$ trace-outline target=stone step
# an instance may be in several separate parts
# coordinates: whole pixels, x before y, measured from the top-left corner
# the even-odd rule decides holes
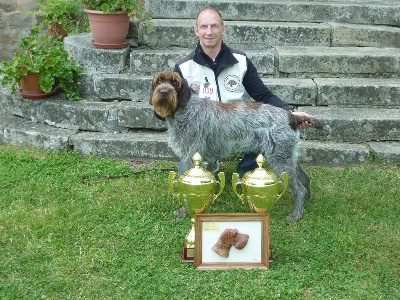
[[[263,78],[264,84],[273,92],[286,102],[295,106],[307,106],[314,105],[336,107],[393,108],[400,108],[400,81],[395,78],[316,78],[312,79],[300,78]],[[127,74],[112,74],[96,73],[83,76],[81,85],[83,93],[87,99],[98,101],[104,100],[109,102],[117,100],[119,101],[124,100],[148,103],[152,77],[146,76]],[[16,105],[11,103],[6,106],[14,107],[16,106],[22,109],[23,105]],[[244,100],[250,100],[250,96],[246,95]]]
[[[375,108],[371,109],[359,108],[342,108],[320,107],[302,107],[301,110],[306,112],[319,118],[326,121],[332,128],[332,133],[326,137],[317,130],[313,129],[302,131],[303,138],[314,140],[324,140],[344,142],[352,142],[359,143],[373,141],[400,141],[400,109],[385,109]]]
[[[154,115],[152,106],[148,102],[118,101],[111,102],[85,101],[76,102],[65,100],[63,94],[59,93],[54,97],[37,101],[26,100],[16,95],[6,97],[0,102],[3,109],[13,114],[33,121],[71,130],[90,131],[109,133],[127,133],[133,130],[153,130],[166,131],[166,123],[157,119]],[[299,109],[326,121],[333,129],[330,135],[311,129],[303,132],[304,139],[317,140],[355,142],[380,141],[387,140],[400,141],[400,108],[360,108],[317,106],[304,106]]]
[[[162,160],[177,161],[177,158],[167,144],[167,133],[154,131],[133,131],[125,133],[114,133],[84,132],[77,130],[58,128],[16,117],[0,109],[0,141],[11,145],[30,146],[59,151],[72,149],[84,155],[90,155],[135,161],[148,160]],[[373,159],[378,158],[380,162],[389,163],[400,163],[400,142],[370,142],[359,144],[316,141],[303,140],[300,147],[301,155],[301,162],[309,165],[344,166],[358,165],[367,163]]]
[[[264,49],[277,46],[312,46],[335,47],[347,47],[351,46],[358,47],[381,47],[400,48],[400,28],[387,26],[349,24],[329,22],[324,23],[294,22],[270,22],[263,20],[261,21],[226,21],[227,31],[224,37],[224,41],[232,47],[245,50],[252,49]],[[181,19],[154,19],[152,31],[148,33],[144,32],[140,39],[140,42],[152,48],[162,48],[179,47],[192,49],[197,44],[197,38],[194,34],[193,29],[194,21]]]
[[[265,50],[247,50],[247,54],[257,68],[259,73],[267,77],[294,77],[303,78],[326,77],[385,77],[400,78],[400,52],[398,48],[352,47],[310,47],[294,46],[292,47],[277,47]],[[115,74],[121,74],[126,70],[133,74],[152,75],[161,70],[172,70],[177,61],[189,53],[188,49],[179,48],[166,50],[149,50],[137,48],[128,53],[124,50],[114,50],[96,49],[90,44],[91,37],[89,33],[66,37],[64,43],[66,48],[75,59],[86,68],[89,74],[96,72]]]
[[[398,48],[382,48],[360,47],[277,47],[276,51],[279,57],[278,63],[280,76],[301,77],[340,77],[344,78],[353,77],[399,77],[400,73],[400,52]]]
[[[356,0],[321,0],[317,1],[303,0],[247,0],[243,1],[221,0],[216,0],[209,4],[221,11],[225,20],[265,21],[308,22],[320,23],[330,21],[345,23],[364,24],[380,24],[398,26],[400,20],[398,2],[397,0],[378,0],[374,1]],[[172,0],[154,1],[145,2],[155,19],[173,19],[178,16],[182,19],[195,19],[198,13],[204,6],[208,4],[203,1],[189,0]]]

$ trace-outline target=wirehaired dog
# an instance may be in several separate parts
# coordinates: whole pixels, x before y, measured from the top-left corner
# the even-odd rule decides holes
[[[150,102],[153,106],[156,115],[166,120],[169,134],[169,145],[177,156],[184,161],[186,168],[193,167],[192,158],[197,151],[201,154],[204,160],[216,166],[218,160],[229,158],[235,154],[251,153],[263,154],[269,163],[274,173],[278,175],[286,171],[289,178],[289,189],[295,199],[295,207],[293,211],[286,219],[295,220],[302,218],[304,203],[310,196],[310,181],[306,172],[300,167],[298,146],[299,140],[298,124],[304,121],[309,121],[315,127],[329,132],[331,128],[315,118],[302,118],[280,108],[258,102],[235,102],[223,103],[215,101],[203,100],[191,95],[190,88],[178,73],[165,71],[159,73],[153,78],[150,96]]]

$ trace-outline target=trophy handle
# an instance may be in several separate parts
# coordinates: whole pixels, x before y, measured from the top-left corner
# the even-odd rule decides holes
[[[225,186],[225,176],[224,172],[219,172],[218,175],[219,181],[216,182],[219,184],[219,190],[217,194],[213,196],[213,198],[212,202],[213,204],[215,200],[219,197],[223,190]]]
[[[169,186],[170,192],[172,195],[174,197],[178,199],[179,199],[179,193],[176,191],[174,190],[177,190],[177,181],[175,180],[174,179],[176,175],[176,172],[174,171],[170,171],[168,179]]]
[[[239,177],[239,174],[237,173],[233,173],[232,176],[232,183],[231,181],[232,187],[234,192],[244,205],[243,193],[241,196],[238,192],[237,189],[238,184],[239,185],[241,185],[242,184],[237,182]]]
[[[279,202],[278,201],[281,197],[286,191],[288,186],[288,176],[286,172],[283,172],[281,175],[282,181],[280,181],[281,186],[282,184],[283,189],[281,193],[277,195],[277,198],[275,203]]]

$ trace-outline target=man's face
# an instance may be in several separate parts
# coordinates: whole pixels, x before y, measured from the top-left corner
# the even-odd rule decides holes
[[[199,15],[197,20],[197,24],[194,28],[195,34],[199,38],[201,46],[204,48],[209,48],[211,49],[220,47],[222,43],[222,38],[226,31],[226,26],[222,24],[221,18],[219,17],[218,13],[212,10],[206,10],[202,11]]]

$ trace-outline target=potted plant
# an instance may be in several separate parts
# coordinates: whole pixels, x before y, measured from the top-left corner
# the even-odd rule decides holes
[[[30,99],[36,99],[46,97],[52,94],[59,88],[65,91],[68,98],[72,100],[80,99],[80,95],[75,85],[77,80],[83,69],[73,58],[69,56],[62,42],[55,36],[51,36],[47,32],[43,32],[41,26],[35,26],[30,29],[29,35],[25,36],[20,39],[19,45],[17,51],[12,58],[10,62],[3,62],[0,71],[0,75],[3,75],[0,81],[2,86],[10,85],[13,92],[17,90],[22,97]],[[26,82],[30,77],[34,77],[38,86],[33,88],[24,86]]]
[[[89,31],[89,25],[87,15],[83,10],[83,6],[81,0],[39,0],[38,6],[34,14],[41,18],[41,23],[45,24],[49,29],[50,33],[60,36],[61,40],[68,35]]]
[[[130,17],[134,18],[144,25],[144,27],[150,28],[151,24],[151,17],[149,13],[146,9],[144,0],[82,0],[85,10],[88,14],[90,28],[93,38],[93,45],[97,48],[126,48],[129,44],[126,39],[129,29],[129,25]]]

